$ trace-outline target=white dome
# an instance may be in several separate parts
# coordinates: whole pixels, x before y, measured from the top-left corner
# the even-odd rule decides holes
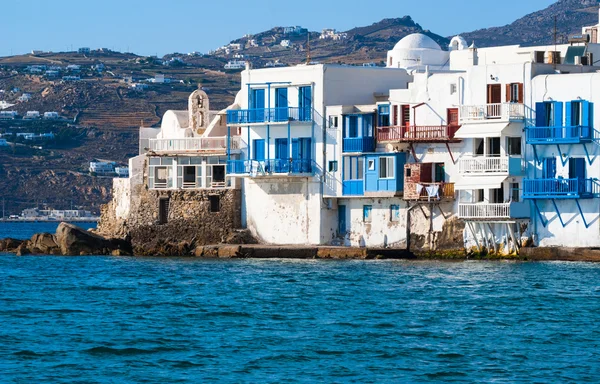
[[[433,39],[426,35],[418,33],[414,33],[407,36],[402,39],[395,45],[394,50],[404,50],[421,49],[442,50],[441,48]]]

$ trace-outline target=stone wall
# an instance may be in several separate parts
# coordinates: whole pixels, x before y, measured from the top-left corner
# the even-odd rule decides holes
[[[167,244],[180,244],[182,248],[195,246],[222,243],[237,229],[241,228],[241,191],[236,189],[224,189],[222,190],[197,190],[191,191],[169,190],[158,191],[154,190],[144,190],[140,195],[139,205],[132,207],[127,227],[135,253],[140,254],[152,253]],[[168,214],[164,223],[160,221],[161,217],[159,210],[161,198],[168,201]],[[218,212],[211,212],[211,199],[218,199]]]

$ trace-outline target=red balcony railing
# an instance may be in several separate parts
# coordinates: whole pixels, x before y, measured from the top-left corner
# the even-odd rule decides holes
[[[430,126],[401,126],[379,127],[377,131],[377,138],[378,142],[436,142],[441,141],[441,142],[454,140],[455,133],[459,128],[459,126],[452,125]]]

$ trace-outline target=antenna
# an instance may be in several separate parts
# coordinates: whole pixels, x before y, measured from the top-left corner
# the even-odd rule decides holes
[[[310,43],[310,31],[308,31],[307,51],[307,59],[306,64],[309,65],[310,65],[311,60]]]
[[[557,17],[555,14],[554,21],[554,51],[553,55],[556,55],[557,47]],[[553,59],[554,69],[556,70],[557,65],[556,60],[557,62],[556,57],[553,57]]]

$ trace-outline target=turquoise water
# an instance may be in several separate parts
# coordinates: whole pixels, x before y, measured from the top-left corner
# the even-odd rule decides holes
[[[523,382],[597,382],[600,372],[600,265],[580,263],[449,263],[381,261],[315,261],[255,260],[211,261],[188,259],[93,257],[45,257],[0,255],[0,383],[288,383]]]
[[[47,233],[55,233],[60,222],[0,222],[0,239],[8,238],[21,239],[30,239],[34,234],[46,232]],[[78,222],[73,224],[85,229],[95,228],[97,224],[95,223]]]

